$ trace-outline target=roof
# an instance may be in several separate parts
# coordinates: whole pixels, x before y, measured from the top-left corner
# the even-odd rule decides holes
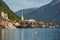
[[[19,21],[22,22],[37,22],[33,19],[28,19],[30,20]]]
[[[0,23],[2,21],[7,21],[7,20],[1,17],[0,19]]]

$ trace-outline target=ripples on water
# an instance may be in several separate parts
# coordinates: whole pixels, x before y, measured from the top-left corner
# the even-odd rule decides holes
[[[54,29],[52,28],[51,30],[50,28],[30,28],[30,29],[29,28],[26,29],[25,27],[24,29],[2,29],[2,30],[0,30],[1,33],[0,34],[2,33],[2,36],[0,36],[0,38],[1,40],[60,40],[60,29],[57,28],[54,28]],[[3,33],[2,33],[3,32]]]

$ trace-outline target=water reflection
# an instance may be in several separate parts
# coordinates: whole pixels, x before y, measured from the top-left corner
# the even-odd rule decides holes
[[[30,29],[1,29],[0,32],[0,40],[60,40],[60,34],[59,36],[60,32],[60,29],[56,29],[55,27],[55,29],[43,28],[32,28]]]

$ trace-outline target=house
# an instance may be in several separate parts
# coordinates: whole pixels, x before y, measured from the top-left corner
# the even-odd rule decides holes
[[[2,11],[1,14],[2,17],[0,17],[0,25],[4,26],[4,28],[15,28],[13,24],[13,21],[9,19],[8,20],[8,15]]]

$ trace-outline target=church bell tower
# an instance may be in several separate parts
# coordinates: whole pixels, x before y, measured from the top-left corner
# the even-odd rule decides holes
[[[21,21],[25,20],[24,19],[23,10],[22,12]]]

